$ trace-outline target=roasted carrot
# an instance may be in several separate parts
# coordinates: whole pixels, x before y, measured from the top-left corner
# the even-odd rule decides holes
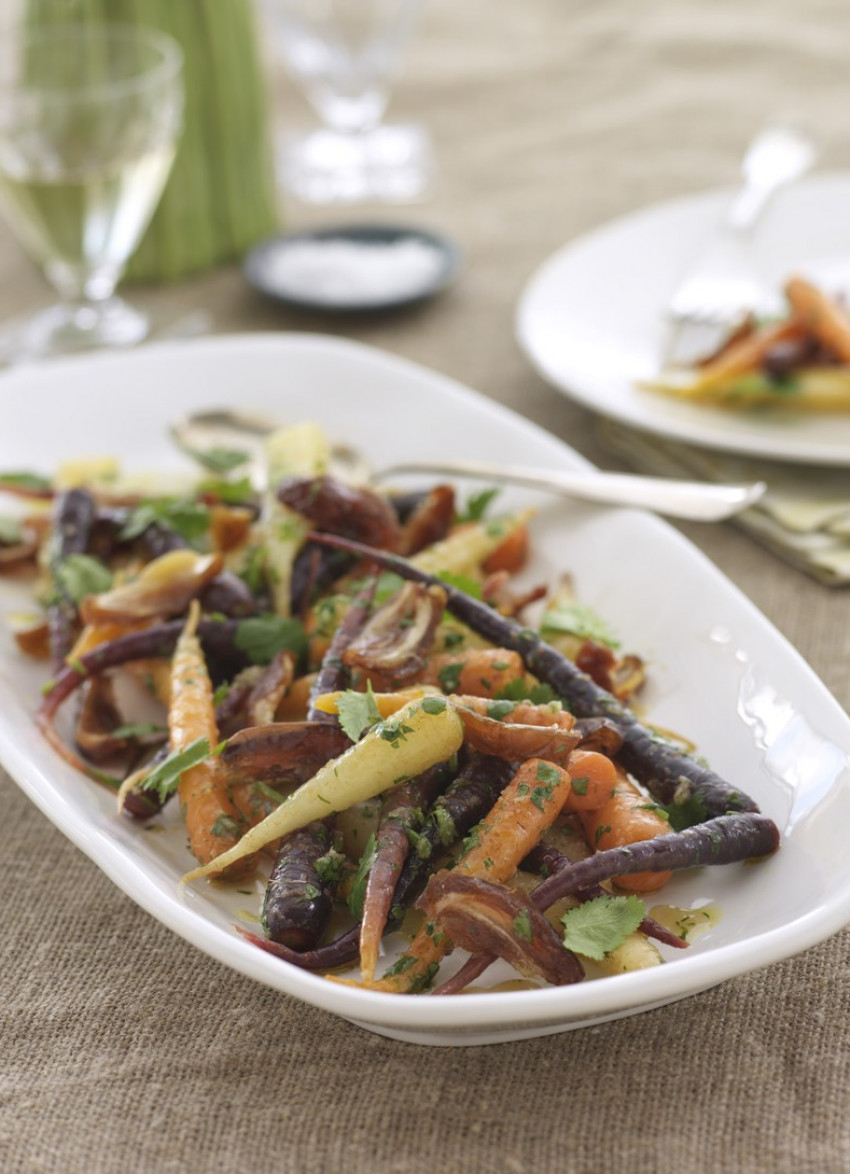
[[[422,813],[451,779],[451,771],[447,764],[440,764],[397,788],[386,797],[376,835],[374,859],[367,881],[363,899],[360,938],[360,955],[361,975],[365,981],[373,981],[381,942],[386,927],[402,867],[411,848],[411,833],[417,832],[422,823]]]
[[[229,793],[224,770],[219,758],[211,755],[183,773],[178,784],[178,794],[191,850],[199,862],[204,865],[234,846],[240,838],[243,825],[240,814]],[[181,751],[200,738],[205,738],[212,752],[218,743],[218,731],[215,718],[212,687],[196,629],[200,610],[197,602],[193,602],[185,625],[176,645],[171,672],[171,700],[168,717],[171,751]],[[243,876],[246,870],[243,865],[237,872]]]
[[[482,564],[482,569],[487,573],[503,570],[513,573],[518,572],[524,565],[528,558],[529,546],[529,532],[527,526],[523,525],[517,527],[509,533],[495,550],[485,558]]]
[[[484,821],[472,830],[454,870],[461,875],[476,876],[496,882],[505,882],[512,877],[521,861],[559,814],[570,792],[570,775],[556,765],[537,759],[530,759],[521,765]],[[402,993],[423,990],[429,985],[443,956],[452,949],[452,943],[436,922],[426,921],[408,948],[377,982],[369,984],[371,989]]]
[[[611,760],[601,753],[577,749],[570,754],[566,766],[571,778],[571,791],[564,808],[572,812],[591,812],[605,805],[611,798],[618,780],[617,768]]]
[[[522,660],[518,653],[510,650],[496,648],[482,649],[468,648],[457,652],[440,654],[430,657],[425,670],[419,679],[423,683],[441,686],[445,693],[456,693],[485,698],[495,698],[511,683],[524,680],[526,673]]]
[[[727,383],[743,375],[759,370],[766,355],[777,343],[802,337],[806,329],[796,316],[787,320],[759,328],[736,344],[727,348],[717,360],[699,368],[692,381],[681,387],[681,394],[686,397],[699,396],[712,389]]]
[[[656,804],[623,774],[620,774],[608,800],[595,810],[578,812],[590,846],[596,851],[623,846],[664,835],[670,831],[669,823]],[[619,887],[636,892],[650,892],[662,887],[670,877],[670,872],[641,872],[614,881]]]
[[[785,293],[794,315],[806,330],[825,347],[836,354],[844,363],[850,364],[850,314],[844,306],[830,298],[804,278],[795,275],[786,283]]]

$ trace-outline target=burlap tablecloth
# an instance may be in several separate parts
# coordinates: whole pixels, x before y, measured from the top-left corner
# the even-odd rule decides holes
[[[850,1170],[850,936],[841,934],[805,955],[651,1013],[545,1039],[476,1049],[426,1049],[379,1038],[244,979],[206,958],[138,910],[2,776],[0,1032],[0,1171],[63,1174],[272,1174],[420,1174],[460,1170],[470,1174],[770,1172],[837,1174]],[[799,109],[819,131],[827,165],[850,167],[850,16],[843,0],[527,0],[517,4],[433,0],[396,91],[394,115],[425,118],[433,134],[442,175],[432,198],[391,217],[443,228],[466,252],[465,272],[453,292],[413,312],[352,323],[286,313],[252,295],[235,268],[143,297],[175,317],[197,306],[211,311],[216,330],[327,329],[374,343],[465,381],[550,428],[600,464],[612,463],[596,444],[591,417],[551,390],[530,370],[513,340],[513,312],[522,284],[545,257],[575,234],[647,202],[733,181],[744,142],[776,110]],[[850,700],[850,594],[821,587],[780,563],[732,527],[684,529],[794,643],[844,705]],[[0,240],[0,317],[46,303],[48,293],[3,230]],[[281,82],[276,97],[289,123],[309,120],[303,101]],[[286,211],[292,227],[357,216],[291,207]]]

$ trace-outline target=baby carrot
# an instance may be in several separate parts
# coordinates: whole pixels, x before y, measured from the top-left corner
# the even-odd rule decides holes
[[[624,846],[670,833],[670,825],[655,803],[624,775],[620,775],[608,800],[595,810],[578,812],[589,844],[595,851]],[[620,888],[638,892],[650,892],[662,887],[672,874],[668,872],[642,872],[614,879]]]
[[[447,653],[431,656],[421,680],[425,683],[438,685],[446,692],[489,698],[495,698],[509,685],[526,677],[525,667],[519,654],[511,650],[495,648],[485,649],[468,648],[455,653]]]
[[[599,808],[612,797],[618,778],[617,768],[611,760],[601,753],[577,749],[571,753],[566,765],[571,778],[571,791],[565,805],[565,810],[572,812],[588,812]]]
[[[793,313],[806,329],[824,346],[835,353],[845,364],[850,364],[850,315],[845,307],[825,294],[802,277],[794,276],[786,283],[785,292]]]
[[[225,774],[219,758],[211,755],[183,772],[178,785],[178,795],[185,822],[191,850],[199,862],[205,865],[238,843],[242,830],[242,821],[228,791]],[[171,751],[181,751],[200,738],[206,739],[212,753],[218,742],[218,731],[215,718],[212,687],[200,643],[195,633],[200,609],[195,600],[189,610],[189,617],[177,643],[171,669],[171,699],[168,714]]]
[[[465,849],[453,871],[462,875],[476,876],[495,882],[505,882],[513,876],[519,864],[559,814],[570,792],[570,775],[558,766],[539,759],[530,759],[521,765],[484,821],[475,828],[465,842]],[[418,991],[428,986],[443,956],[452,949],[451,941],[435,922],[426,921],[408,948],[377,982],[368,984],[371,989],[400,993]]]

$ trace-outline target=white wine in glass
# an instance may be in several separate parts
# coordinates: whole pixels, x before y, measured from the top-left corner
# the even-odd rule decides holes
[[[81,24],[68,27],[52,26],[44,31],[22,30],[0,47],[0,208],[33,261],[37,263],[62,300],[2,340],[7,356],[13,359],[53,355],[95,347],[133,345],[148,334],[147,318],[115,295],[115,289],[156,208],[172,164],[182,120],[182,54],[174,40],[153,31],[119,26]]]

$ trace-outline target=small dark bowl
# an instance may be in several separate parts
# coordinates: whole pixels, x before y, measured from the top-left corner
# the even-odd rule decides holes
[[[253,248],[244,259],[243,272],[250,285],[265,295],[282,304],[310,310],[346,314],[389,310],[422,302],[445,290],[455,278],[460,267],[461,257],[457,246],[447,238],[435,232],[404,226],[370,224],[338,227],[288,234],[272,238]],[[284,283],[275,272],[275,265],[286,250],[311,242],[341,242],[364,246],[383,247],[405,242],[422,243],[436,252],[437,260],[432,272],[421,275],[421,280],[401,292],[365,291],[363,296],[341,298],[334,296],[326,296],[305,284],[303,292],[288,282]]]

